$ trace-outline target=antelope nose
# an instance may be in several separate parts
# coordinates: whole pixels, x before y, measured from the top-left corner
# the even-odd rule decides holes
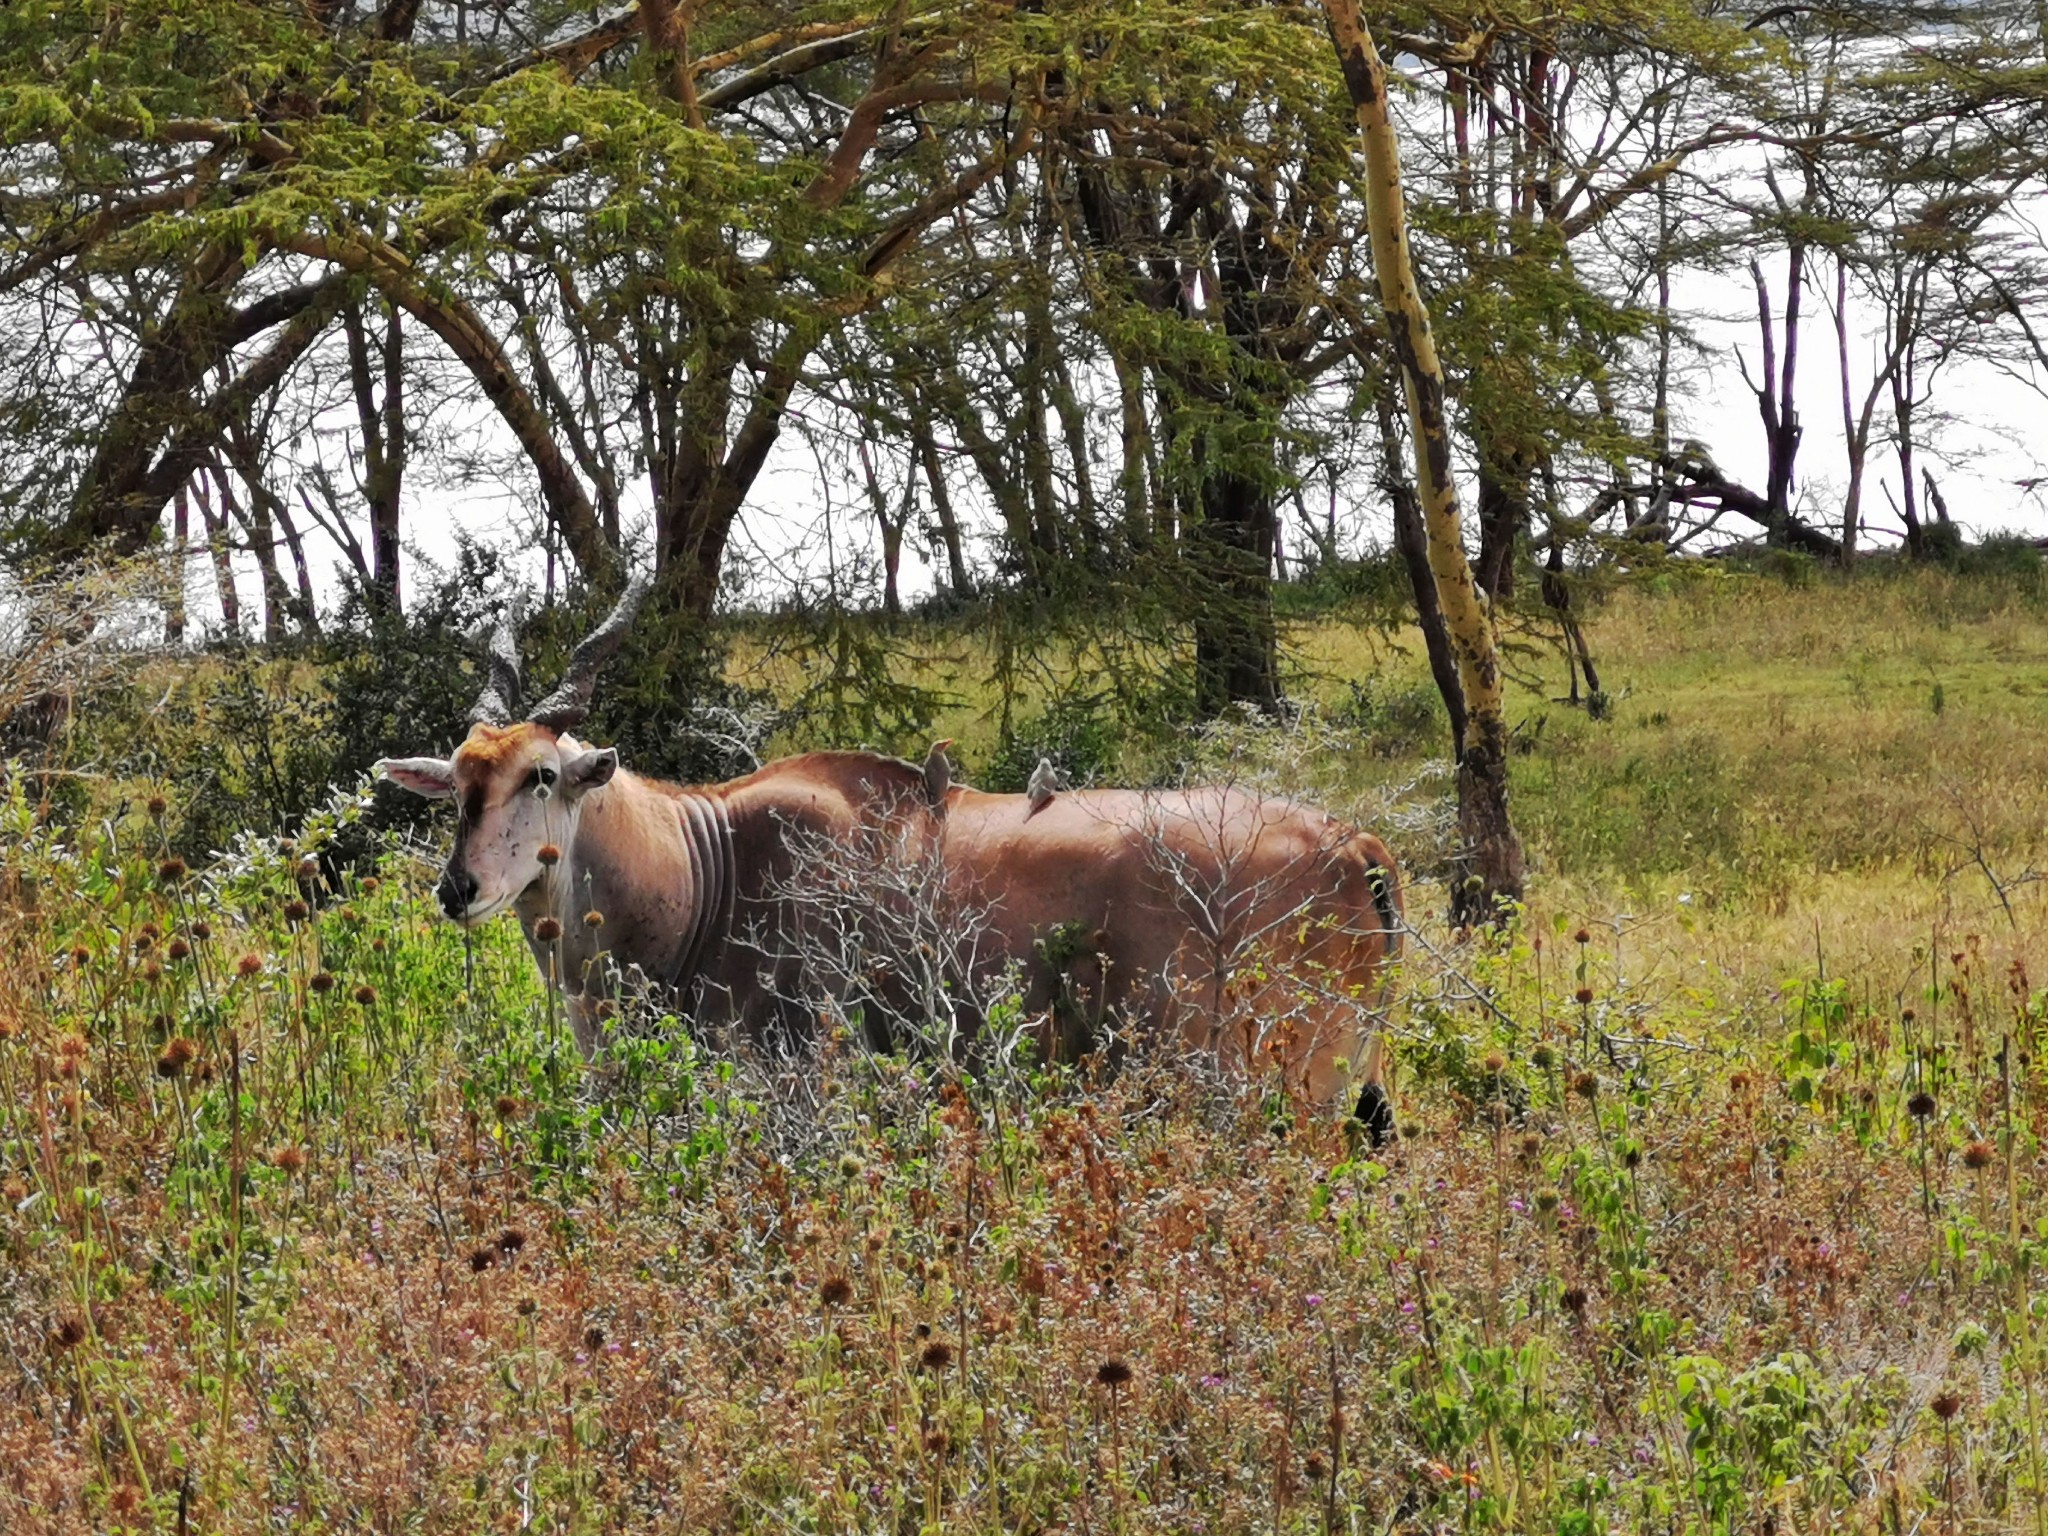
[[[467,911],[477,893],[479,882],[473,874],[450,869],[445,871],[437,887],[438,900],[445,914],[451,918],[457,918]]]

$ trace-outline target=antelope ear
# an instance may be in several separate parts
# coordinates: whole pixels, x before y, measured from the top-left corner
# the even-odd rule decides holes
[[[572,798],[604,785],[612,779],[620,763],[615,747],[586,750],[566,760],[562,768],[562,782],[565,793]]]
[[[451,798],[455,793],[453,761],[426,757],[413,758],[380,760],[375,766],[375,772],[416,794],[431,799]]]

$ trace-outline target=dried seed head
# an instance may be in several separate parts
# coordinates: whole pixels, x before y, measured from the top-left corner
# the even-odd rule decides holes
[[[538,1310],[537,1301],[531,1296],[521,1298],[516,1305],[515,1309],[521,1317],[532,1317]]]
[[[210,923],[202,918],[193,922],[191,926],[191,932],[194,938],[202,942],[209,940],[212,936],[212,931]]]
[[[483,1246],[473,1250],[468,1259],[469,1266],[473,1273],[482,1273],[496,1263],[497,1253],[495,1247]]]
[[[186,864],[181,858],[167,858],[159,864],[158,873],[160,881],[165,884],[175,884],[183,879],[189,870]]]
[[[82,968],[89,964],[92,958],[91,950],[81,945],[73,948],[70,952],[70,958],[74,969]]]
[[[259,955],[252,953],[244,953],[236,963],[236,974],[243,979],[253,978],[263,971],[263,961]]]
[[[75,1347],[84,1341],[87,1336],[85,1324],[79,1319],[74,1317],[67,1317],[58,1323],[52,1334],[52,1340],[58,1349],[69,1349]]]
[[[595,930],[601,928],[605,921],[603,913],[593,908],[585,913],[582,920],[584,925],[587,929]]]
[[[1304,1474],[1312,1481],[1320,1481],[1328,1472],[1328,1465],[1321,1453],[1313,1452],[1304,1460],[1303,1467]]]
[[[1933,1095],[1922,1090],[1911,1096],[1907,1102],[1907,1111],[1916,1119],[1927,1119],[1935,1113],[1936,1101]]]
[[[302,1171],[306,1162],[305,1152],[297,1146],[284,1145],[276,1148],[271,1152],[269,1160],[272,1166],[288,1175],[295,1175]]]
[[[293,899],[284,906],[284,915],[288,923],[299,924],[306,922],[310,916],[310,909],[308,903],[301,899]]]
[[[1996,1150],[1991,1142],[1977,1139],[1966,1146],[1962,1155],[1965,1166],[1973,1170],[1980,1170],[1990,1165],[1996,1159]]]
[[[518,1253],[526,1244],[527,1236],[523,1230],[515,1227],[507,1227],[498,1235],[497,1246],[500,1251],[509,1256]]]
[[[308,985],[310,990],[316,994],[324,995],[332,991],[337,984],[337,978],[331,973],[324,970],[315,973],[309,978]]]
[[[838,1169],[841,1176],[849,1179],[859,1177],[864,1171],[864,1164],[859,1157],[851,1153],[846,1153],[839,1158]]]
[[[352,995],[355,1002],[366,1007],[374,1005],[377,999],[377,993],[375,987],[367,983],[362,983],[354,988]]]
[[[536,856],[539,863],[544,867],[552,867],[560,862],[562,855],[562,851],[558,845],[550,842],[542,844],[538,850]]]
[[[562,928],[560,921],[552,916],[545,916],[536,921],[534,928],[534,937],[539,942],[548,943],[561,938]]]
[[[1556,1064],[1556,1054],[1550,1045],[1540,1043],[1533,1048],[1530,1058],[1532,1065],[1540,1071],[1550,1071]]]
[[[1580,1006],[1589,1006],[1594,1000],[1594,992],[1590,987],[1582,986],[1574,992],[1574,999]]]
[[[199,1055],[199,1048],[196,1042],[187,1037],[179,1036],[168,1041],[163,1054],[164,1058],[172,1063],[174,1071],[190,1064]]]
[[[1097,1366],[1095,1377],[1099,1384],[1115,1389],[1129,1384],[1134,1378],[1134,1369],[1120,1357],[1110,1357]]]
[[[1588,928],[1582,926],[1575,931],[1573,936],[1574,942],[1582,946],[1589,944],[1592,937]]]
[[[1581,1287],[1574,1285],[1565,1288],[1561,1293],[1560,1300],[1565,1309],[1575,1314],[1583,1313],[1589,1300],[1586,1291]]]
[[[844,1306],[852,1297],[852,1284],[842,1275],[833,1275],[826,1278],[819,1286],[819,1297],[822,1304],[828,1307]]]
[[[1555,1189],[1545,1189],[1538,1192],[1534,1198],[1535,1205],[1539,1212],[1547,1215],[1557,1211],[1561,1198]]]
[[[181,937],[172,940],[166,950],[167,958],[174,963],[181,962],[188,958],[192,951],[189,942]]]
[[[277,845],[278,851],[281,856],[288,859],[296,857],[297,847],[295,840],[288,838],[281,838]]]
[[[952,1445],[949,1435],[943,1430],[933,1429],[925,1435],[923,1443],[927,1453],[935,1457],[943,1457],[950,1452]]]
[[[373,952],[382,954],[388,950],[388,942],[385,937],[380,935],[372,938],[370,946]]]
[[[381,886],[380,878],[373,876],[366,876],[359,883],[361,891],[367,894],[374,894]]]
[[[320,867],[317,859],[310,857],[302,858],[297,864],[295,874],[300,881],[312,881],[318,878],[320,873]]]
[[[583,1336],[583,1343],[586,1349],[594,1351],[602,1348],[606,1337],[604,1329],[596,1324],[586,1327]]]
[[[1575,1074],[1571,1082],[1572,1091],[1584,1098],[1591,1100],[1597,1095],[1598,1086],[1595,1074],[1588,1070],[1582,1070]]]
[[[954,1352],[950,1344],[942,1340],[935,1339],[926,1344],[920,1355],[920,1362],[924,1368],[934,1371],[943,1370],[953,1362]]]
[[[168,809],[167,799],[161,794],[153,794],[146,801],[146,811],[152,819],[161,819],[166,813]]]
[[[521,1102],[516,1096],[509,1094],[500,1094],[494,1099],[493,1108],[499,1120],[508,1122],[517,1119],[521,1112]]]
[[[1938,1418],[1945,1422],[1955,1418],[1962,1405],[1959,1394],[1946,1390],[1934,1396],[1929,1405]]]

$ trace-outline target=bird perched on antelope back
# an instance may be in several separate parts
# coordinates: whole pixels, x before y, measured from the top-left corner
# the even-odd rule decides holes
[[[935,741],[929,750],[923,769],[930,808],[935,815],[944,815],[946,796],[952,780],[952,769],[946,750],[952,743],[952,737]]]
[[[1057,773],[1049,759],[1042,756],[1027,783],[1029,806],[1026,816],[1027,820],[1052,801],[1057,790]]]

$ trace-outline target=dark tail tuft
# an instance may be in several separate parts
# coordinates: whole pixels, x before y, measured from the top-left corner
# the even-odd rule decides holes
[[[1390,1099],[1383,1085],[1376,1080],[1365,1084],[1355,1111],[1355,1119],[1363,1126],[1373,1148],[1377,1149],[1385,1145],[1394,1133],[1394,1118]]]

